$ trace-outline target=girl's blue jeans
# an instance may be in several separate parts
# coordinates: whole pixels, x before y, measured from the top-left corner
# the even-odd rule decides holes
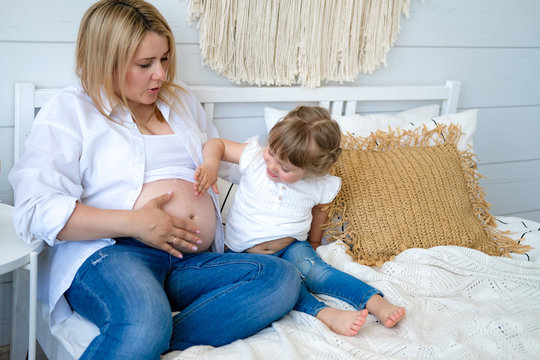
[[[220,346],[256,333],[284,315],[292,309],[297,300],[301,281],[296,270],[291,264],[278,258],[263,255],[228,253],[220,254],[209,252],[185,254],[181,260],[164,252],[147,246],[131,238],[120,238],[116,244],[101,249],[88,258],[78,271],[66,296],[73,309],[97,325],[101,333],[89,344],[81,359],[159,359],[161,353],[174,350],[182,350],[194,345],[205,345]]]
[[[328,295],[344,301],[358,310],[365,308],[367,301],[375,294],[383,295],[383,293],[358,279],[329,265],[320,258],[310,244],[306,241],[298,241],[296,240],[287,247],[273,254],[293,264],[299,271],[303,280],[298,300],[295,306],[295,310],[301,311],[314,316],[323,308],[328,306],[316,298],[309,292]]]

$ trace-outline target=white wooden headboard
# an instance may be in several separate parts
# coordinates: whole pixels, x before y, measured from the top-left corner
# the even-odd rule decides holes
[[[441,114],[456,112],[460,90],[460,81],[447,81],[446,84],[438,85],[404,86],[342,86],[311,88],[289,87],[245,87],[223,86],[191,86],[190,88],[196,93],[204,107],[208,118],[212,121],[214,117],[214,105],[222,103],[226,103],[309,102],[317,102],[335,115],[348,115],[354,113],[359,102],[380,101],[426,101],[441,102]],[[15,83],[15,109],[14,162],[18,160],[24,149],[24,142],[29,133],[37,109],[41,108],[51,97],[58,93],[61,89],[36,88],[34,83]]]

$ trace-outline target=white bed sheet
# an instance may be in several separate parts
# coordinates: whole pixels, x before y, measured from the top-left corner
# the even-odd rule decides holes
[[[490,257],[478,251],[466,248],[446,246],[429,249],[409,249],[379,268],[372,268],[354,263],[339,242],[318,248],[318,252],[324,260],[341,270],[358,277],[383,291],[388,300],[407,308],[407,317],[392,329],[387,329],[371,315],[357,336],[351,337],[336,335],[315,318],[299,312],[293,311],[270,327],[249,338],[221,347],[199,346],[167,354],[163,358],[169,360],[204,359],[352,359],[538,359],[540,352],[540,258],[538,247],[525,255],[517,255],[512,258]],[[513,239],[524,238],[523,243],[540,245],[540,224],[518,218],[498,217],[499,229],[511,230]],[[348,305],[328,297],[323,297],[329,304],[346,309]]]
[[[395,328],[387,329],[371,315],[357,336],[349,337],[337,335],[315,318],[293,310],[282,319],[252,337],[222,347],[196,346],[183,351],[175,351],[162,356],[162,360],[209,359],[325,359],[486,359],[537,359],[540,349],[540,223],[513,217],[497,217],[498,228],[513,232],[509,235],[515,239],[523,238],[522,242],[536,247],[526,255],[514,255],[510,258],[491,257],[472,249],[446,246],[429,249],[409,249],[381,267],[367,267],[354,262],[339,242],[319,247],[318,252],[323,259],[336,268],[358,277],[383,291],[388,300],[407,308],[407,316]],[[96,334],[97,327],[75,314],[65,324],[54,329],[54,334],[75,357],[80,356],[89,342]],[[351,308],[346,304],[330,297],[321,297],[330,305],[345,309]],[[73,327],[79,330],[74,334]]]

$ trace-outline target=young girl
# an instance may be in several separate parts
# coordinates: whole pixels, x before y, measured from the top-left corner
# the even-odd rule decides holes
[[[301,106],[289,113],[270,130],[267,147],[261,148],[256,138],[249,139],[247,143],[238,143],[223,139],[210,139],[203,148],[204,163],[196,169],[194,191],[199,196],[211,186],[217,193],[217,171],[221,160],[239,164],[242,175],[228,219],[225,231],[225,243],[231,251],[276,255],[293,263],[300,271],[303,283],[295,309],[316,317],[338,334],[350,336],[356,335],[365,322],[369,311],[373,314],[387,327],[392,327],[405,316],[405,309],[390,303],[384,299],[381,292],[356,278],[340,271],[325,263],[314,250],[321,244],[323,233],[321,226],[328,218],[324,209],[335,197],[340,189],[341,179],[328,174],[340,154],[341,133],[338,125],[324,108]],[[332,296],[345,301],[359,311],[348,311],[331,308],[314,297],[309,291]]]

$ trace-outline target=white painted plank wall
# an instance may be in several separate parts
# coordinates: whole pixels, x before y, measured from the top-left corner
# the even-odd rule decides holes
[[[438,84],[450,79],[463,81],[459,109],[479,108],[479,121],[474,145],[479,158],[479,171],[487,177],[483,181],[494,214],[513,215],[540,221],[540,143],[537,139],[540,132],[540,23],[540,0],[475,0],[411,0],[410,18],[402,18],[400,36],[387,58],[387,65],[371,74],[361,74],[355,84],[377,85]],[[7,179],[7,174],[12,165],[13,103],[13,86],[16,81],[30,81],[41,87],[61,87],[74,82],[73,68],[74,46],[80,17],[93,0],[1,0],[0,11],[0,159],[2,166],[0,174],[0,200],[12,204],[12,191]],[[179,58],[178,78],[190,85],[227,85],[229,81],[201,65],[197,27],[186,22],[187,0],[151,0],[164,14],[175,33]],[[223,118],[215,120],[218,126],[222,126],[223,134],[240,140],[254,133],[265,134],[260,107],[245,107],[238,115],[236,107],[225,107],[217,112]],[[0,289],[0,345],[9,342],[9,297]],[[0,277],[1,289],[9,288],[10,277]],[[234,127],[222,125],[230,117],[236,118]],[[377,110],[368,106],[361,111]]]

